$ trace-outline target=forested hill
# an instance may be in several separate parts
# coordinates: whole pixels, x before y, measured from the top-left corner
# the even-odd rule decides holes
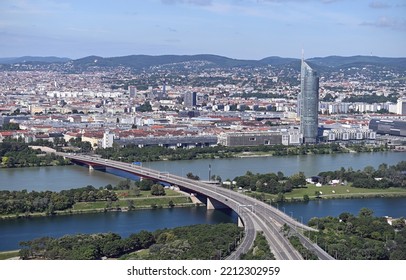
[[[223,68],[246,67],[279,66],[290,66],[296,68],[300,67],[300,58],[287,58],[276,56],[271,56],[258,60],[252,60],[236,59],[223,56],[208,54],[199,54],[197,55],[160,55],[156,56],[148,55],[133,55],[113,57],[89,56],[74,60],[66,58],[50,57],[32,57],[8,58],[0,58],[0,63],[4,66],[18,63],[39,64],[57,64],[64,68],[83,70],[87,70],[96,68],[115,67],[127,67],[136,70],[148,69],[152,67],[158,67],[164,65],[170,65],[174,67],[179,65],[204,69],[205,68]],[[362,67],[368,65],[387,67],[406,71],[406,58],[394,58],[371,56],[363,56],[359,55],[346,57],[340,56],[317,57],[305,59],[310,63],[321,70],[325,68],[335,69],[349,67]]]

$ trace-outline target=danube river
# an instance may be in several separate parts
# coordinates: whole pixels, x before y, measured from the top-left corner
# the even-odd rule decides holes
[[[156,209],[129,212],[111,212],[103,214],[88,214],[22,219],[0,220],[0,251],[18,249],[18,242],[46,235],[55,237],[77,233],[115,232],[123,236],[145,229],[150,230],[195,224],[206,223],[236,222],[236,214],[216,210],[207,212],[204,207],[194,208]],[[369,165],[377,168],[382,162],[392,166],[402,160],[406,160],[406,153],[385,152],[373,153],[325,155],[226,159],[154,162],[144,163],[144,166],[185,176],[188,172],[198,175],[204,180],[208,178],[210,164],[212,174],[220,175],[224,179],[232,179],[249,171],[256,173],[261,173],[282,171],[286,176],[302,171],[308,176],[317,174],[322,171],[335,170],[341,167],[357,169],[361,169]],[[82,187],[88,185],[98,187],[110,184],[114,185],[124,178],[112,174],[98,171],[91,171],[81,166],[61,166],[55,167],[0,169],[0,190],[49,190],[58,191],[64,189]],[[307,222],[311,217],[336,216],[344,211],[357,214],[363,206],[372,209],[377,216],[406,217],[406,198],[374,198],[372,199],[348,199],[311,201],[307,203],[287,203],[278,205],[279,209],[296,218],[300,221]],[[125,175],[116,172],[120,176]]]
[[[213,210],[207,211],[205,207],[189,207],[185,208],[153,209],[132,211],[126,212],[114,212],[83,214],[59,216],[43,217],[39,217],[24,219],[20,219],[0,220],[0,251],[4,251],[18,249],[20,241],[26,241],[45,236],[58,237],[69,234],[87,234],[105,232],[113,232],[125,237],[143,230],[152,231],[158,229],[169,228],[199,224],[237,223],[237,215],[230,210],[218,211],[220,210]]]
[[[233,179],[237,176],[243,175],[248,171],[255,173],[264,173],[281,171],[288,176],[301,171],[308,176],[316,175],[322,171],[337,170],[343,167],[347,168],[351,167],[355,170],[362,169],[366,166],[370,165],[376,168],[382,163],[393,165],[403,160],[406,160],[406,153],[398,152],[378,152],[374,153],[352,153],[329,155],[316,155],[273,157],[253,157],[226,159],[210,159],[175,161],[145,162],[142,166],[178,175],[185,176],[189,171],[198,176],[203,180],[207,180],[210,172],[211,175],[217,175],[221,176],[223,180],[229,179]],[[81,166],[60,166],[56,167],[41,167],[6,169],[0,169],[0,189],[17,190],[27,189],[28,190],[58,190],[81,187],[88,185],[92,185],[96,187],[104,186],[108,184],[113,185],[123,179],[111,174],[98,171],[90,171],[86,168]]]

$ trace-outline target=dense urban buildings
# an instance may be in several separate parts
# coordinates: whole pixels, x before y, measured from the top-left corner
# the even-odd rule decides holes
[[[373,63],[359,63],[360,57],[356,57],[349,65],[323,67],[319,65],[336,65],[341,58],[309,59],[305,61],[290,59],[274,58],[262,63],[230,60],[221,65],[211,56],[199,56],[197,60],[160,64],[138,68],[123,65],[124,58],[115,66],[112,60],[104,67],[102,57],[82,65],[81,60],[62,63],[26,63],[0,64],[0,126],[6,127],[0,134],[0,142],[12,137],[28,143],[39,140],[57,141],[59,137],[68,142],[77,139],[91,143],[91,149],[128,145],[182,148],[213,146],[299,145],[303,143],[330,142],[352,142],[367,141],[371,143],[394,142],[393,137],[400,137],[399,144],[404,134],[396,132],[398,122],[405,121],[406,70],[401,66],[391,67],[384,63],[378,67],[380,59]],[[396,123],[392,130],[382,130],[385,120]],[[372,118],[381,121],[380,127],[369,122]],[[13,124],[18,124],[20,130],[13,130]]]

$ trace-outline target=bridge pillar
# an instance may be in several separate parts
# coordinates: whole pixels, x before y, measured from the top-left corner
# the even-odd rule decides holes
[[[239,217],[238,218],[238,227],[243,228],[244,226],[242,219]]]
[[[203,202],[196,196],[194,196],[196,195],[192,193],[190,196],[192,202],[197,205],[203,204]]]
[[[217,200],[216,200],[212,198],[207,197],[207,205],[206,203],[207,210],[217,209],[221,209],[228,208],[227,206]]]
[[[105,172],[106,168],[105,166],[97,165],[93,165],[89,164],[89,170],[93,171],[94,170],[104,170]]]

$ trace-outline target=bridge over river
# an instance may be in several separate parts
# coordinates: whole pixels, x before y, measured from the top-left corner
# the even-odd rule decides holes
[[[100,158],[95,156],[63,153],[57,153],[58,155],[68,158],[74,162],[85,164],[94,169],[110,167],[128,172],[144,178],[148,178],[155,181],[159,181],[178,186],[182,190],[192,193],[197,193],[207,197],[207,206],[215,208],[221,206],[225,206],[230,208],[238,214],[239,218],[239,224],[244,226],[244,237],[237,248],[228,258],[231,259],[239,259],[240,255],[247,252],[252,246],[258,231],[263,232],[276,259],[283,260],[299,260],[303,258],[291,244],[281,231],[281,227],[286,223],[298,236],[305,247],[313,251],[320,259],[326,260],[335,259],[303,235],[303,230],[315,230],[295,220],[281,211],[270,205],[240,193],[214,185],[155,170],[132,164]]]

